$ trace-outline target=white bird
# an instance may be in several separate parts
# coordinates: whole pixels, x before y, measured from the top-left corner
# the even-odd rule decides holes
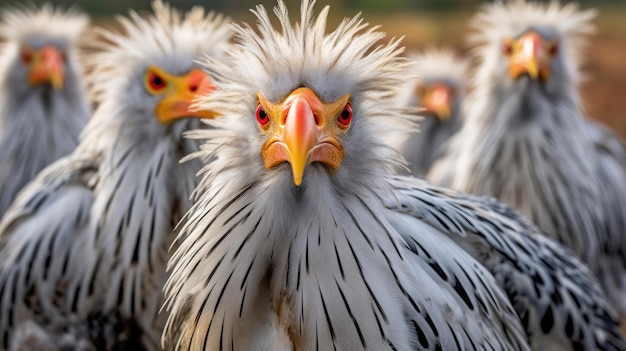
[[[195,132],[195,137],[209,140],[195,156],[206,162],[194,205],[184,218],[171,261],[171,274],[166,287],[166,307],[170,312],[163,342],[170,348],[182,350],[362,350],[529,350],[517,315],[489,272],[438,229],[410,215],[388,208],[382,198],[399,192],[393,188],[392,170],[403,160],[386,142],[388,135],[403,136],[411,124],[405,109],[395,106],[394,97],[406,76],[398,40],[377,44],[385,34],[363,23],[359,15],[343,21],[335,30],[326,32],[327,6],[315,19],[312,0],[302,2],[300,22],[292,26],[285,4],[279,1],[275,10],[281,29],[275,29],[263,6],[256,6],[257,30],[245,24],[236,27],[237,46],[229,52],[237,59],[228,66],[211,59],[206,66],[218,89],[209,99],[200,100],[199,107],[220,112],[223,116],[210,122],[211,129]],[[500,216],[494,215],[486,219],[498,223]]]
[[[409,169],[414,176],[424,177],[433,163],[443,154],[444,146],[451,136],[458,131],[462,123],[462,118],[459,107],[462,100],[466,93],[469,70],[469,62],[457,56],[452,50],[445,48],[440,49],[431,48],[409,55],[410,59],[414,61],[408,73],[415,75],[418,79],[409,79],[399,97],[399,103],[408,107],[418,107],[424,110],[420,113],[425,117],[419,124],[419,132],[411,134],[410,138],[401,144],[400,149],[409,164]]]
[[[83,82],[82,69],[78,59],[78,46],[85,35],[89,20],[87,16],[74,10],[64,11],[45,5],[40,8],[29,7],[6,9],[1,13],[0,40],[4,42],[0,52],[0,219],[11,204],[19,190],[49,164],[72,151],[77,146],[79,134],[91,113]]]
[[[562,6],[555,2],[544,4],[515,1],[488,5],[476,17],[474,25],[478,30],[475,40],[477,56],[481,61],[473,81],[473,93],[465,99],[464,125],[450,143],[445,155],[433,168],[428,178],[441,184],[473,194],[492,196],[518,209],[540,227],[546,234],[570,247],[591,269],[598,278],[616,309],[626,313],[626,178],[625,150],[615,135],[584,117],[577,88],[580,61],[585,37],[593,28],[590,22],[595,11],[579,11],[575,3]]]
[[[91,324],[93,319],[98,329],[108,319],[137,326],[143,349],[156,350],[166,318],[158,313],[162,303],[162,288],[166,279],[166,263],[169,257],[168,249],[174,238],[173,227],[190,204],[190,196],[196,184],[195,173],[200,169],[198,160],[179,165],[180,158],[197,149],[196,141],[183,139],[183,130],[200,127],[199,119],[216,116],[210,111],[191,111],[190,105],[195,96],[213,90],[210,77],[194,62],[205,55],[219,60],[230,38],[230,32],[222,16],[195,8],[185,15],[156,0],[153,5],[154,15],[142,18],[135,12],[119,20],[125,34],[102,30],[102,40],[97,43],[98,52],[89,58],[90,81],[98,107],[84,133],[76,151],[47,168],[25,189],[0,225],[0,335],[2,348],[20,348],[11,341],[24,322],[33,321],[52,333],[60,328],[55,323],[75,326],[74,319]],[[119,345],[95,347],[101,349],[119,349]]]

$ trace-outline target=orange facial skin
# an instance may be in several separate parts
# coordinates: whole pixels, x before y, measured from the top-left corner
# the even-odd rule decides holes
[[[454,89],[447,84],[439,82],[440,83],[434,83],[424,86],[420,86],[416,89],[416,93],[421,105],[426,111],[435,115],[441,120],[446,121],[450,119],[454,102]]]
[[[506,39],[503,44],[503,52],[509,59],[509,65],[508,72],[510,77],[515,80],[525,74],[534,80],[538,80],[544,83],[549,80],[551,73],[550,63],[552,58],[558,53],[558,46],[556,42],[547,40],[535,31],[529,31],[516,40],[510,39]]]
[[[206,73],[197,68],[193,69],[187,74],[179,76],[172,75],[162,70],[155,66],[150,66],[147,70],[145,76],[145,85],[147,90],[153,95],[162,96],[162,98],[155,108],[155,114],[159,122],[163,124],[170,124],[182,118],[215,118],[218,114],[213,111],[201,110],[195,110],[190,108],[196,96],[209,94],[215,89]]]
[[[341,135],[349,129],[352,117],[352,112],[349,93],[331,103],[323,103],[310,88],[297,88],[283,102],[275,104],[270,102],[258,93],[257,120],[261,129],[268,137],[261,150],[262,158],[267,169],[272,169],[284,162],[290,162],[295,185],[301,185],[306,166],[314,162],[320,162],[332,171],[336,171],[341,165],[344,155],[343,148],[339,140]]]
[[[61,90],[64,84],[65,62],[64,54],[57,48],[51,45],[47,45],[37,50],[24,45],[20,49],[20,58],[23,64],[28,67],[28,82],[31,87],[43,84],[50,84],[54,90]]]

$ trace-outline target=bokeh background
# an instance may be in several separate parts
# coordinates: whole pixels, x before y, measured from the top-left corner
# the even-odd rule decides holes
[[[468,50],[465,40],[470,29],[468,21],[484,1],[475,0],[318,0],[318,6],[330,4],[332,17],[329,24],[336,25],[344,16],[351,16],[361,10],[369,23],[382,25],[382,29],[391,36],[405,36],[405,45],[409,49],[419,49],[429,45],[454,47],[460,54],[465,54]],[[586,81],[580,86],[587,114],[605,123],[626,139],[626,0],[581,0],[576,2],[583,8],[595,8],[599,12],[595,22],[597,29],[596,34],[591,37],[584,69]],[[117,14],[126,14],[129,8],[140,10],[149,9],[151,0],[47,0],[53,4],[67,6],[75,6],[91,15],[95,24],[105,26],[114,25],[113,16]],[[185,10],[195,5],[199,5],[222,12],[238,21],[254,21],[248,9],[261,2],[267,7],[274,7],[276,0],[170,0],[172,5]],[[22,3],[24,0],[0,0],[0,8]],[[292,11],[297,11],[300,0],[285,0]],[[25,0],[37,5],[46,1],[36,0]]]

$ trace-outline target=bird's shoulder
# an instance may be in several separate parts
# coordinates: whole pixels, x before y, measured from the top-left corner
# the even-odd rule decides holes
[[[79,197],[92,197],[94,187],[97,182],[98,160],[92,155],[76,155],[72,154],[57,161],[46,168],[21,191],[0,222],[0,238],[4,241],[5,237],[17,229],[27,220],[36,218],[40,220],[55,210],[62,209],[68,213],[68,206],[75,206],[83,203],[72,201]]]
[[[406,315],[418,336],[417,340],[425,350],[436,345],[442,349],[450,350],[454,349],[463,350],[469,345],[494,349],[521,350],[527,349],[526,336],[513,307],[491,274],[480,263],[447,237],[442,235],[425,221],[400,213],[390,218],[391,223],[402,238],[406,251],[405,260],[411,268],[409,275],[415,284],[405,284],[409,302]],[[420,296],[414,302],[409,296]],[[423,287],[429,287],[426,292]]]
[[[527,219],[510,207],[491,198],[474,196],[441,187],[422,180],[397,176],[395,186],[398,191],[393,199],[389,198],[388,207],[397,211],[420,219],[438,229],[469,253],[488,269],[509,297],[529,335],[534,335],[535,339],[545,338],[559,342],[584,344],[591,348],[612,349],[611,345],[620,349],[626,345],[620,336],[614,313],[598,283],[588,269],[569,249],[545,236]],[[580,333],[571,333],[572,328]]]
[[[65,309],[70,299],[63,296],[60,300],[54,297],[61,290],[70,290],[68,277],[75,275],[69,271],[83,269],[71,263],[73,257],[79,257],[82,250],[81,241],[77,240],[87,220],[93,200],[93,185],[97,163],[89,157],[68,156],[49,166],[20,193],[0,224],[0,296],[0,347],[8,345],[14,327],[18,326],[25,320],[48,313],[56,314],[57,308]]]
[[[626,146],[620,138],[608,128],[601,124],[589,118],[585,119],[585,131],[592,142],[597,152],[606,157],[609,157],[613,159],[624,167],[626,167]]]

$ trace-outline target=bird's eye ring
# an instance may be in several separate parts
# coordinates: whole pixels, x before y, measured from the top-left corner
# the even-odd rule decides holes
[[[148,84],[151,90],[155,92],[161,90],[165,88],[167,84],[166,82],[161,76],[154,72],[150,72],[148,76]]]
[[[502,53],[506,56],[510,56],[513,52],[513,50],[512,43],[507,41],[502,44]]]
[[[260,103],[257,105],[256,112],[256,117],[257,121],[261,127],[261,128],[265,129],[270,126],[269,125],[270,120],[268,115],[264,108],[262,107]]]
[[[351,102],[348,102],[337,118],[337,121],[340,128],[345,129],[350,125],[353,115],[352,107],[351,106]]]
[[[558,53],[559,49],[558,44],[554,43],[549,47],[549,51],[550,56],[556,56]]]
[[[23,64],[30,64],[32,61],[32,53],[26,50],[22,50],[20,53],[20,58]]]

